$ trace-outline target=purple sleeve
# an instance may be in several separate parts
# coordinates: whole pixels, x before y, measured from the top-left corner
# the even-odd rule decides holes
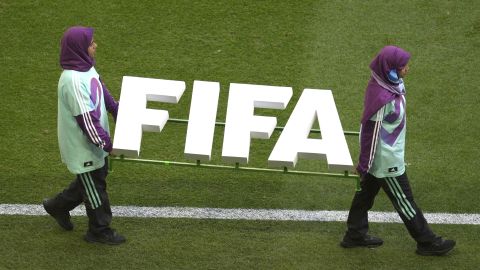
[[[101,84],[102,86],[104,99],[106,108],[109,113],[112,114],[113,117],[115,122],[116,122],[118,110],[118,102],[116,102],[114,98],[110,94],[108,89],[102,80],[100,79]]]
[[[357,172],[362,176],[367,173],[370,168],[372,164],[375,153],[377,142],[378,132],[380,128],[381,121],[373,121],[367,120],[362,126],[360,134],[360,147],[359,162],[357,168]]]
[[[90,142],[101,148],[106,152],[112,152],[112,145],[111,140],[109,135],[102,127],[98,118],[93,111],[91,111],[74,117],[81,129],[86,136]]]

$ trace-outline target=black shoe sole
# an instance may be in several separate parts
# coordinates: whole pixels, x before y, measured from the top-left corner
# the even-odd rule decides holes
[[[426,251],[418,250],[417,248],[416,252],[418,255],[425,256],[441,256],[445,255],[451,251],[452,249],[453,251],[454,246],[451,247],[443,250],[433,251]]]
[[[97,238],[90,236],[88,234],[84,236],[84,240],[89,243],[97,243],[111,245],[118,245],[122,244],[126,242],[126,240],[120,241],[115,242],[102,239]]]
[[[341,247],[346,248],[355,248],[359,247],[370,248],[375,248],[383,245],[383,241],[382,243],[372,244],[366,244],[366,245],[354,243],[346,242],[342,241],[340,244]]]

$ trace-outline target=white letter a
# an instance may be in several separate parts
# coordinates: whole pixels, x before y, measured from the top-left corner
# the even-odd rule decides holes
[[[302,94],[268,160],[269,167],[295,167],[299,157],[301,158],[314,159],[327,158],[329,170],[342,171],[353,169],[353,164],[345,138],[331,90],[305,89]],[[316,118],[318,119],[321,132],[322,139],[309,139],[308,137],[311,129]]]

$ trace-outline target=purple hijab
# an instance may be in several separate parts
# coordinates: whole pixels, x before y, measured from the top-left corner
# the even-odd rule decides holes
[[[398,70],[406,66],[410,58],[410,54],[401,48],[393,46],[387,46],[382,49],[372,61],[369,68],[372,70],[372,76],[365,91],[364,110],[361,123],[364,124],[382,107],[389,102],[393,100],[396,96],[404,94],[404,93],[400,91],[397,84],[392,83],[388,78],[388,73],[393,69]]]
[[[61,41],[60,64],[63,69],[70,70],[74,70],[84,72],[88,71],[91,67],[95,65],[95,60],[89,56],[88,52],[88,48],[93,40],[93,28],[82,27],[78,26],[75,26],[68,29],[64,34]]]

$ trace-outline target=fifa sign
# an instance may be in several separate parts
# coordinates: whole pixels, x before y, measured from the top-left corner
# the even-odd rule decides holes
[[[268,167],[294,168],[299,159],[326,159],[329,169],[333,171],[350,171],[354,168],[331,90],[304,89],[268,159]],[[222,150],[222,160],[233,163],[248,164],[251,139],[269,139],[277,124],[277,117],[254,115],[255,108],[274,109],[282,110],[286,108],[293,94],[292,87],[286,87],[232,83],[229,87],[229,92]],[[143,132],[161,132],[169,117],[168,111],[147,108],[147,101],[178,103],[186,88],[185,82],[181,81],[125,76],[122,81],[120,101],[113,145],[113,154],[129,157],[139,157]],[[219,82],[194,81],[185,143],[184,154],[187,159],[209,161],[211,157],[220,88]],[[321,139],[308,138],[315,121],[318,121],[321,133]]]

